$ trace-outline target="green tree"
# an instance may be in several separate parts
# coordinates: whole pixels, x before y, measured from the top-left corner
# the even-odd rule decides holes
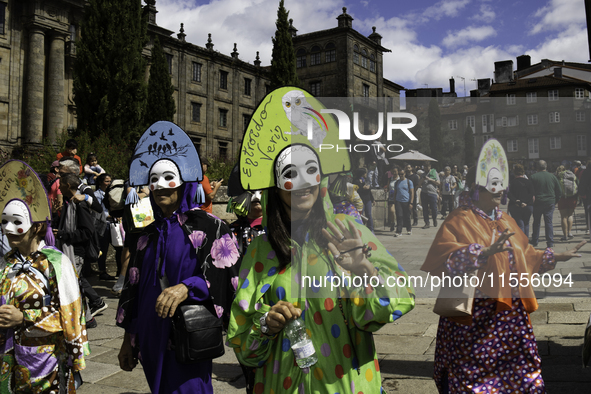
[[[142,130],[146,105],[145,62],[142,56],[147,26],[147,20],[142,9],[141,0],[89,0],[86,4],[83,22],[81,24],[81,34],[76,42],[77,60],[74,67],[74,82],[73,89],[77,112],[79,132],[86,131],[96,137],[104,133],[114,140],[136,138]]]
[[[296,59],[291,35],[289,31],[289,23],[288,19],[289,13],[284,6],[284,0],[280,0],[277,16],[275,37],[272,38],[273,45],[270,76],[271,82],[271,89],[274,89],[285,86],[299,86],[300,82],[296,72]]]
[[[437,160],[440,164],[443,159],[443,153],[441,149],[443,146],[443,140],[441,126],[441,119],[439,107],[437,99],[431,99],[428,110],[429,138],[430,156]]]
[[[152,61],[147,91],[147,105],[145,119],[145,125],[148,127],[155,122],[164,120],[169,121],[173,121],[173,117],[176,111],[175,102],[173,97],[174,89],[169,71],[169,66],[158,37],[155,37],[152,52]]]

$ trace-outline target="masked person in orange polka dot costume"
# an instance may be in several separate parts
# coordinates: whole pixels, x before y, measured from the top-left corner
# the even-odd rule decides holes
[[[566,252],[556,253],[550,248],[538,250],[528,243],[528,238],[519,228],[515,220],[499,209],[509,180],[505,153],[498,141],[492,139],[483,146],[477,166],[469,170],[466,181],[471,191],[462,193],[458,209],[453,210],[439,229],[421,269],[433,275],[460,277],[473,273],[479,278],[488,278],[475,288],[471,314],[463,316],[442,316],[439,321],[435,357],[434,379],[440,393],[546,393],[541,371],[541,360],[529,314],[538,308],[532,280],[526,284],[523,278],[532,278],[555,268],[557,261],[564,261],[577,256],[577,251],[585,242]],[[510,277],[520,278],[518,285],[509,285]]]
[[[232,306],[228,340],[241,364],[257,368],[253,393],[287,393],[310,394],[359,393],[372,394],[382,392],[380,370],[372,334],[387,323],[395,321],[414,307],[414,295],[411,287],[353,286],[354,279],[365,275],[381,285],[388,276],[408,278],[403,269],[368,229],[347,215],[334,213],[327,191],[328,178],[322,179],[318,158],[312,150],[302,145],[286,147],[278,156],[274,169],[276,187],[265,190],[262,197],[264,234],[254,239],[246,252],[240,271],[237,295]],[[289,321],[302,316],[318,360],[311,367],[301,368],[296,364],[290,341],[283,328]],[[323,277],[336,278],[348,277],[346,284],[332,289],[316,280]],[[318,278],[309,282],[306,277]]]

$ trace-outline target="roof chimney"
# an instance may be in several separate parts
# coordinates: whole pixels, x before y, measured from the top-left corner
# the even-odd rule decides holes
[[[489,77],[484,79],[479,79],[477,80],[478,90],[479,96],[483,96],[487,94],[490,90],[490,81]]]
[[[531,57],[528,55],[522,55],[517,57],[517,71],[520,71],[528,68],[531,67]]]
[[[214,44],[212,43],[211,34],[212,33],[208,33],[208,39],[206,44],[206,48],[211,51],[213,51]]]
[[[151,24],[156,25],[156,15],[158,12],[155,5],[156,1],[154,0],[147,0],[146,3],[146,8],[143,10],[147,9],[148,17],[148,23]]]
[[[376,32],[376,28],[374,25],[372,28],[373,32],[367,37],[372,40],[376,43],[376,44],[381,45],[381,41],[382,37],[379,33]]]
[[[495,76],[495,83],[505,83],[509,82],[513,80],[513,60],[508,60],[504,61],[494,62],[495,68],[494,74]]]
[[[563,77],[562,72],[562,67],[554,67],[553,69],[554,73],[554,77],[557,78],[561,78]]]
[[[177,36],[180,41],[185,41],[186,34],[184,32],[184,25],[185,24],[181,23],[180,28],[180,30]]]
[[[256,52],[256,57],[254,63],[255,66],[260,67],[261,63],[259,55],[259,51]]]
[[[449,80],[450,86],[450,93],[453,94],[455,93],[455,80],[452,76]]]
[[[293,38],[294,37],[298,34],[297,33],[298,29],[293,26],[293,19],[290,18],[289,21],[289,25],[288,30]]]
[[[347,9],[346,7],[342,7],[343,13],[336,18],[338,21],[338,27],[345,27],[352,28],[352,24],[353,18],[349,15],[346,13]]]

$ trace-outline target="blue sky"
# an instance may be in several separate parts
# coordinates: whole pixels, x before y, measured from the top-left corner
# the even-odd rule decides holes
[[[383,37],[382,45],[393,51],[384,56],[384,76],[406,88],[441,87],[448,91],[450,76],[465,78],[467,92],[477,86],[472,79],[493,77],[494,61],[511,60],[522,54],[531,55],[533,64],[544,58],[586,63],[589,58],[583,0],[445,0],[441,1],[423,0],[357,0],[353,1],[331,0],[285,0],[285,5],[300,34],[335,27],[343,6],[354,19],[352,27],[367,36],[374,25]],[[263,65],[269,65],[272,47],[271,38],[274,34],[278,0],[219,0],[211,1],[157,0],[157,24],[176,32],[184,22],[187,41],[204,47],[210,32],[216,50],[229,56],[236,42],[242,60],[252,63],[258,50]],[[463,96],[464,82],[456,77],[456,91]]]

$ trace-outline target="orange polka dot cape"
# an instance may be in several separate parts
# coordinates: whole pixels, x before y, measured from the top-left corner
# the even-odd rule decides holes
[[[506,229],[515,233],[508,241],[513,250],[516,271],[520,279],[522,273],[531,275],[539,272],[543,260],[544,250],[537,250],[528,243],[528,239],[509,215],[497,210],[497,220],[486,219],[471,209],[471,199],[468,204],[452,211],[439,229],[421,269],[434,275],[441,276],[444,271],[449,275],[446,269],[446,263],[451,254],[472,244],[478,244],[486,247],[492,244],[494,230],[497,238]],[[487,261],[476,273],[479,278],[486,277],[479,289],[486,296],[497,300],[497,312],[511,309],[512,301],[511,288],[509,284],[509,276],[511,272],[508,252],[494,254]],[[528,313],[535,311],[538,306],[531,284],[526,287],[519,287],[519,295]],[[454,317],[450,320],[465,324],[471,324],[471,317]],[[466,192],[462,198],[467,198]],[[501,279],[504,275],[504,285]]]
[[[239,361],[248,366],[257,367],[254,390],[255,394],[270,393],[324,393],[347,392],[380,393],[381,379],[372,334],[385,324],[396,320],[414,307],[414,293],[412,287],[374,288],[357,288],[350,286],[341,290],[343,311],[341,312],[337,290],[308,284],[300,291],[299,283],[305,275],[313,277],[348,274],[335,264],[332,255],[320,249],[314,240],[307,238],[302,246],[292,240],[293,256],[292,263],[281,269],[266,235],[261,235],[253,240],[244,257],[240,272],[237,295],[232,305],[228,334],[228,345],[233,347]],[[301,369],[296,365],[289,340],[282,330],[274,339],[260,333],[260,317],[281,300],[290,302],[302,309],[307,331],[311,338],[319,361],[309,368]],[[369,230],[346,215],[333,215],[331,204],[326,192],[327,179],[323,179],[320,193],[328,220],[333,222],[336,217],[346,223],[352,222],[356,229],[361,232],[362,239],[372,247],[370,260],[379,271],[381,277],[393,276],[407,278],[407,274]],[[262,202],[265,213],[266,196],[263,196]]]

